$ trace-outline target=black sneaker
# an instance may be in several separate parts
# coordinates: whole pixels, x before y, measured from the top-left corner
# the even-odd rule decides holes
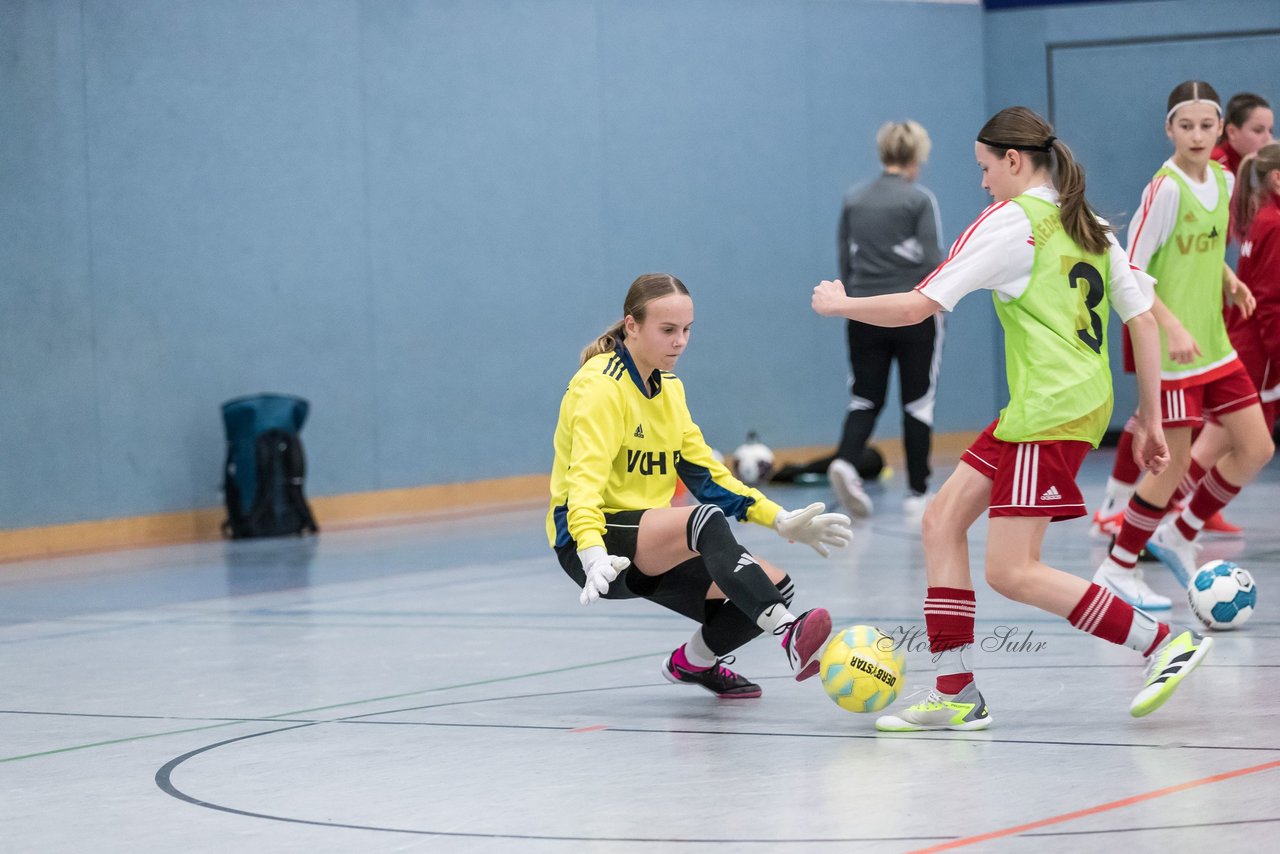
[[[722,698],[733,699],[757,698],[763,693],[760,686],[735,673],[723,665],[734,662],[732,655],[719,658],[714,666],[701,670],[691,670],[673,664],[672,653],[665,661],[662,668],[662,674],[669,681],[674,683],[696,685],[703,687]]]

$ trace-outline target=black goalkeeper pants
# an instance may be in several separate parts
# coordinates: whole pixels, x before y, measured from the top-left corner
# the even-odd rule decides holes
[[[928,486],[934,405],[943,337],[943,319],[939,313],[916,325],[896,328],[884,328],[855,321],[847,321],[848,348],[851,372],[851,395],[837,456],[851,462],[861,458],[884,403],[892,364],[897,360],[903,411],[902,435],[910,489],[915,493],[925,493]]]

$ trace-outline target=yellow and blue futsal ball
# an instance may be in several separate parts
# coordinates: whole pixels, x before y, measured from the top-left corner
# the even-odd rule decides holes
[[[838,631],[828,642],[821,655],[820,677],[827,694],[839,707],[851,712],[876,712],[888,706],[904,686],[906,669],[904,654],[892,639],[872,626],[856,625]]]

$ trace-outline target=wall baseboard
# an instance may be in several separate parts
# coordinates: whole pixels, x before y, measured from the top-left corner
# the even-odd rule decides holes
[[[308,498],[319,526],[325,530],[403,523],[438,517],[464,507],[509,505],[516,509],[537,506],[548,501],[549,475],[541,474]],[[226,511],[219,507],[0,531],[0,562],[47,558],[80,553],[217,540],[221,538],[220,527]],[[969,432],[934,435],[934,459],[956,459],[977,435]],[[809,461],[831,453],[831,447],[819,446],[775,450],[778,465]],[[896,439],[876,442],[889,465],[902,466],[901,444]]]

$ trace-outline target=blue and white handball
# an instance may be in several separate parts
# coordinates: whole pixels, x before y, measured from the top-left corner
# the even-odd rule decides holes
[[[1188,602],[1193,613],[1207,626],[1214,629],[1235,629],[1244,624],[1252,615],[1256,607],[1258,590],[1251,573],[1232,562],[1223,560],[1216,560],[1202,565],[1192,578],[1187,589]]]

